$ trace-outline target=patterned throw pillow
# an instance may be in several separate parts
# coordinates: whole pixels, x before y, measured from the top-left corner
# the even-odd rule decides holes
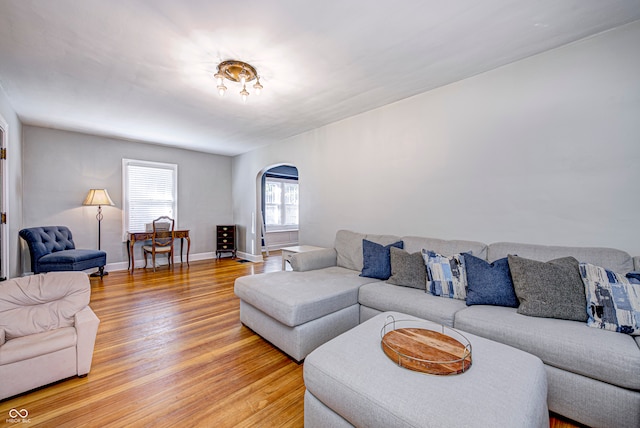
[[[428,276],[427,281],[427,291],[433,295],[466,300],[466,292],[467,282],[464,259],[460,253],[449,257],[441,255],[433,251],[423,249],[422,253],[427,269]]]
[[[640,336],[640,284],[632,284],[624,275],[615,273],[607,269],[586,263],[580,263],[580,271],[585,287],[587,303],[587,310],[589,318],[587,322],[590,327],[599,328],[637,336]]]

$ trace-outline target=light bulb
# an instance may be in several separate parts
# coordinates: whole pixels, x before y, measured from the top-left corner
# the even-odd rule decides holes
[[[223,85],[223,75],[219,72],[214,75],[214,78],[216,78],[218,87]]]
[[[259,78],[256,79],[258,79],[256,83],[253,86],[254,90],[255,88],[255,93],[257,96],[260,95],[263,88],[263,87],[260,83]]]
[[[217,86],[218,92],[221,97],[224,96],[225,92],[227,89],[227,87],[222,84]]]
[[[246,102],[249,95],[249,93],[246,89],[246,86],[243,86],[243,88],[241,92],[240,93],[243,102]]]
[[[239,75],[240,83],[240,84],[244,86],[246,83],[247,78],[248,76],[244,69],[243,69]]]

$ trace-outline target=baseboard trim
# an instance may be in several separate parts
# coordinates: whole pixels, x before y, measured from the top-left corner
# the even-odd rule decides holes
[[[263,262],[264,260],[262,256],[263,255],[255,255],[243,252],[238,251],[237,253],[238,257],[249,261],[258,263],[259,262]]]

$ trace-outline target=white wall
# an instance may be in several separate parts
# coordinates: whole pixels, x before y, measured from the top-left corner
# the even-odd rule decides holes
[[[351,118],[233,158],[233,183],[234,218],[242,230],[241,251],[252,251],[251,216],[255,211],[256,175],[266,166],[279,163],[295,164],[300,173],[300,243],[331,246],[337,229],[345,228],[368,233],[410,234],[451,239],[468,239],[486,242],[511,241],[548,244],[616,247],[640,256],[640,191],[640,22],[635,23]]]
[[[90,188],[107,188],[115,207],[103,207],[103,218],[101,232],[101,248],[108,253],[107,264],[124,262],[126,270],[127,251],[122,239],[122,159],[126,158],[178,164],[178,223],[176,227],[190,230],[191,242],[191,255],[212,256],[215,249],[214,233],[216,224],[228,224],[232,222],[231,183],[231,158],[179,149],[72,132],[29,126],[23,126],[24,142],[24,227],[51,225],[67,225],[72,231],[77,248],[97,248],[97,207],[86,207],[81,205]],[[143,257],[137,245],[135,254],[137,259]]]
[[[8,256],[9,260],[9,268],[8,277],[14,277],[19,276],[20,272],[20,249],[18,233],[21,227],[22,215],[22,126],[20,121],[10,104],[1,87],[0,89],[0,115],[8,125],[7,158],[5,166],[7,167],[8,175],[7,190],[8,188],[7,213],[9,252]]]

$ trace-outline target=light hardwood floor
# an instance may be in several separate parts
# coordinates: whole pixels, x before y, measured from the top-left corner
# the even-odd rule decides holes
[[[276,252],[263,263],[244,263],[230,259],[192,262],[190,267],[178,264],[172,270],[164,266],[156,271],[137,269],[135,273],[113,272],[102,280],[92,279],[91,306],[101,321],[96,342],[91,373],[85,378],[73,378],[0,402],[0,426],[91,427],[303,427],[303,388],[302,367],[239,323],[239,302],[232,291],[235,277],[281,269],[281,259]],[[9,411],[14,408],[28,410],[29,424],[7,423]],[[573,427],[566,421],[550,418],[552,428]]]

